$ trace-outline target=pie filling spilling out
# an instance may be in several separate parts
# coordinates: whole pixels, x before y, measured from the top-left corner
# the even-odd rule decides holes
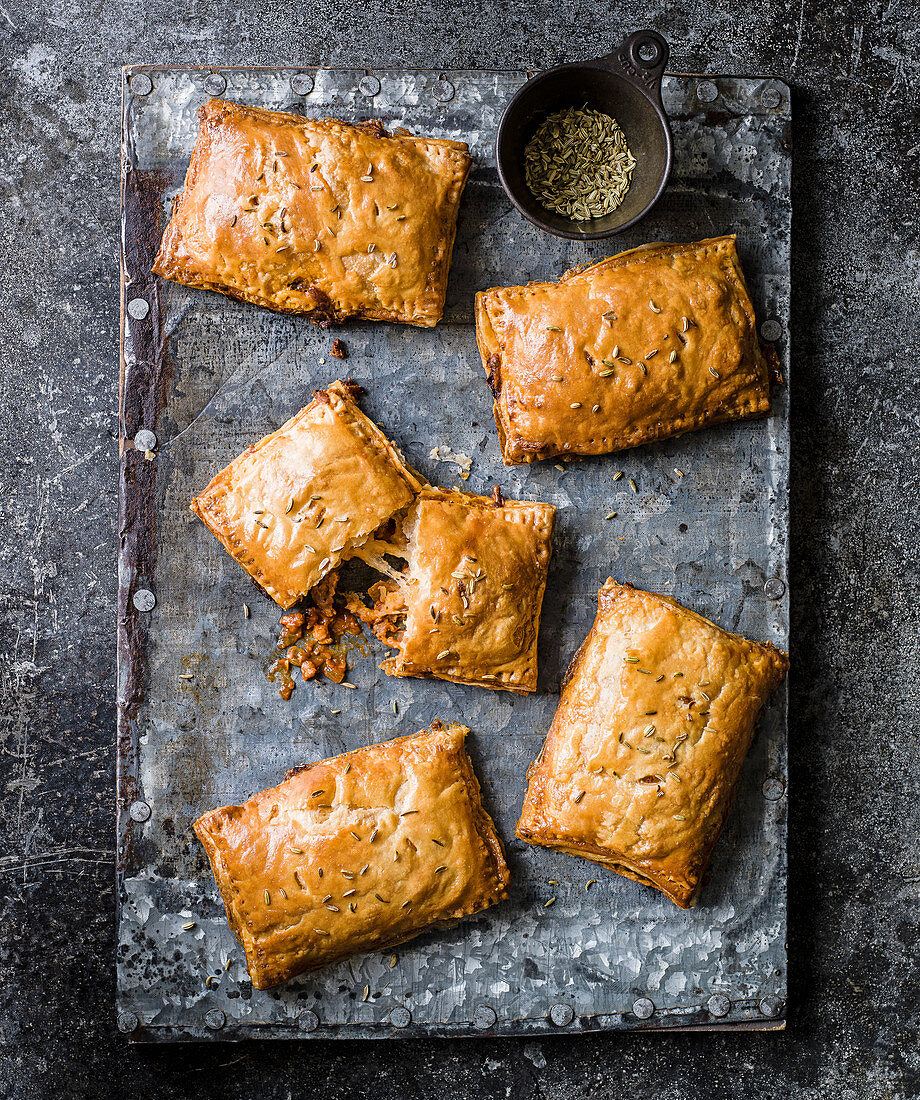
[[[287,701],[296,687],[292,669],[299,669],[304,683],[321,674],[337,684],[344,680],[347,669],[348,638],[362,636],[361,622],[345,606],[337,590],[339,579],[338,571],[332,571],[306,596],[304,610],[290,610],[281,617],[277,649],[283,651],[272,663],[267,671],[268,681],[279,684],[279,694]]]
[[[667,597],[608,580],[601,589],[596,620],[569,668],[545,746],[528,771],[529,784],[517,830],[520,839],[600,863],[622,875],[655,887],[683,909],[694,905],[710,855],[729,814],[759,714],[789,669],[787,656],[771,644],[755,642],[728,632]]]

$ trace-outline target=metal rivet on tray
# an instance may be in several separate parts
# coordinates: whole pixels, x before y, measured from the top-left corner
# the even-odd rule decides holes
[[[633,1014],[639,1019],[647,1019],[651,1017],[655,1010],[654,1003],[648,997],[640,997],[635,1000],[632,1007]]]
[[[290,84],[292,91],[298,95],[307,95],[314,90],[314,79],[310,74],[304,73],[296,73],[291,79]]]
[[[782,1010],[784,1002],[781,998],[774,996],[768,996],[761,1000],[759,1006],[760,1012],[764,1015],[770,1017],[776,1017]]]
[[[763,339],[767,342],[774,342],[780,339],[783,334],[783,329],[780,323],[774,319],[767,319],[762,323],[760,331]]]
[[[718,97],[718,89],[714,82],[710,81],[702,81],[697,87],[696,92],[698,99],[703,102],[712,102]]]
[[[146,802],[138,800],[132,803],[129,809],[129,815],[131,819],[137,822],[145,822],[151,817],[151,808]]]
[[[707,1007],[710,1014],[716,1017],[723,1017],[727,1015],[731,1007],[731,1002],[729,998],[723,994],[714,994],[707,1000]]]
[[[155,607],[156,599],[153,593],[147,589],[139,589],[133,594],[132,601],[137,610],[145,612],[149,612]]]
[[[480,1005],[475,1010],[472,1023],[475,1028],[481,1030],[487,1030],[495,1025],[497,1018],[497,1014],[490,1006],[484,1005]]]
[[[381,86],[379,79],[369,75],[362,78],[358,85],[358,89],[363,96],[372,97],[379,93]]]
[[[768,600],[778,600],[782,598],[786,590],[785,582],[779,578],[769,578],[764,585],[764,594]]]
[[[551,1022],[558,1027],[567,1026],[573,1022],[575,1015],[574,1009],[571,1005],[564,1003],[557,1003],[552,1005],[549,1014]]]
[[[389,1016],[389,1022],[394,1026],[398,1028],[404,1028],[408,1026],[411,1021],[411,1014],[408,1009],[398,1006],[392,1010]]]
[[[139,1020],[136,1014],[131,1011],[123,1011],[118,1014],[117,1025],[120,1032],[125,1033],[130,1033],[137,1029],[139,1025]]]
[[[222,74],[216,73],[212,73],[204,80],[204,89],[208,94],[217,96],[222,94],[226,90],[227,84],[227,80]]]
[[[212,1030],[218,1030],[224,1027],[226,1021],[226,1017],[223,1011],[215,1008],[208,1011],[205,1015],[205,1022],[207,1027]]]
[[[132,93],[139,96],[145,96],[151,93],[153,86],[150,76],[145,73],[136,73],[131,76],[129,80],[129,88]]]
[[[308,1009],[299,1014],[297,1022],[300,1030],[311,1032],[317,1029],[320,1023],[318,1015],[312,1010]]]
[[[130,317],[137,320],[143,320],[149,314],[150,308],[149,304],[144,298],[134,298],[127,303],[127,311]]]
[[[455,87],[449,80],[442,78],[435,83],[432,88],[432,95],[438,101],[444,103],[448,102],[454,98],[455,92]]]
[[[154,433],[148,429],[142,429],[135,433],[134,442],[135,449],[139,451],[151,451],[155,449],[157,445],[157,439]]]
[[[774,109],[780,106],[782,99],[780,92],[774,88],[766,88],[761,95],[761,103],[764,108],[769,109]]]
[[[764,782],[762,786],[762,793],[765,799],[772,801],[776,801],[783,797],[785,786],[783,779],[776,777],[768,777]]]

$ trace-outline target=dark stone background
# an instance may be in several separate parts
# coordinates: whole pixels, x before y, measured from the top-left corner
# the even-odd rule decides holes
[[[917,543],[920,254],[917,229],[919,12],[916,2],[781,2],[669,4],[662,10],[570,0],[541,4],[372,0],[359,4],[218,4],[210,2],[17,3],[1,8],[0,315],[7,346],[0,370],[0,504],[4,533],[0,557],[0,1095],[19,1098],[340,1097],[606,1098],[827,1097],[920,1097],[918,918],[920,807]],[[788,1031],[774,1034],[582,1036],[523,1041],[321,1042],[133,1048],[115,1031],[113,854],[115,537],[118,373],[119,67],[126,62],[301,64],[533,68],[603,52],[627,30],[653,25],[672,42],[672,71],[776,73],[795,87],[793,659],[791,682],[790,998]]]

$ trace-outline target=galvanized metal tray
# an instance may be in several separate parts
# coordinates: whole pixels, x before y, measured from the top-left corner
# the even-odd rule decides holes
[[[558,466],[503,468],[470,313],[475,289],[554,276],[575,265],[652,239],[687,240],[735,231],[765,337],[775,339],[788,376],[790,201],[790,90],[778,80],[668,75],[662,93],[676,136],[675,175],[655,214],[619,241],[587,245],[548,237],[516,215],[498,185],[490,151],[502,106],[527,77],[526,73],[136,67],[124,72],[122,375],[118,659],[118,1026],[137,1040],[309,1036],[526,1035],[558,1030],[782,1026],[786,989],[786,694],[779,692],[762,723],[698,907],[682,912],[653,891],[577,859],[522,845],[513,838],[527,766],[538,751],[554,711],[561,674],[594,618],[597,589],[608,575],[672,595],[733,630],[787,645],[788,430],[786,389],[779,389],[770,419],[709,430],[615,456]],[[473,457],[466,489],[553,502],[559,512],[540,643],[540,691],[526,698],[433,681],[387,678],[377,667],[383,655],[375,640],[352,654],[354,691],[327,683],[301,685],[287,704],[265,678],[279,616],[188,510],[188,500],[227,461],[287,418],[344,370],[369,390],[363,405],[434,483],[457,484],[457,469],[431,459],[437,445]],[[469,142],[476,162],[464,199],[444,322],[433,330],[358,323],[332,335],[307,322],[157,280],[149,272],[170,203],[184,177],[196,130],[196,109],[208,94],[315,115],[368,118]],[[423,728],[436,716],[471,726],[470,750],[513,868],[513,897],[478,917],[385,954],[359,956],[266,993],[253,990],[190,824],[199,813],[274,784],[294,765]],[[351,357],[344,365],[328,355],[333,335],[344,337]]]

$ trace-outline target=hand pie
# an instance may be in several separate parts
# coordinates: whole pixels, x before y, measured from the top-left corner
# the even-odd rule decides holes
[[[316,391],[313,402],[276,431],[255,444],[214,477],[206,489],[190,503],[193,510],[243,568],[282,608],[290,607],[342,561],[353,554],[381,523],[409,504],[422,484],[381,430],[360,411],[346,385],[339,380],[324,390]]]
[[[572,662],[545,746],[528,772],[529,785],[517,831],[518,838],[606,865],[618,873],[658,889],[683,909],[693,905],[714,844],[729,813],[759,712],[788,670],[788,657],[772,645],[753,642],[723,630],[669,598],[608,580],[599,593],[599,610],[591,631]]]
[[[403,130],[389,135],[377,121],[354,125],[333,119],[315,119],[212,99],[199,109],[200,129],[185,182],[152,270],[184,285],[217,291],[275,310],[305,314],[322,325],[354,317],[432,326],[441,318],[460,199],[472,161],[465,142],[416,137]]]
[[[350,605],[360,617],[373,623],[376,634],[400,652],[380,666],[390,675],[428,677],[523,693],[532,692],[537,686],[537,642],[541,609],[551,551],[555,509],[550,504],[502,500],[497,490],[492,498],[455,491],[424,489],[404,518],[405,548],[381,546],[382,552],[404,556],[409,564],[404,574],[388,570],[392,579],[371,589],[377,605],[369,612],[361,605]]]
[[[230,925],[244,949],[253,986],[264,989],[357,952],[379,950],[400,944],[433,925],[475,914],[507,897],[510,875],[492,822],[482,805],[479,786],[464,748],[465,727],[434,722],[430,730],[362,749],[289,772],[286,781],[251,798],[241,806],[227,806],[205,813],[193,826],[207,852]]]
[[[507,466],[560,455],[585,455],[613,452],[721,422],[766,414],[770,408],[768,363],[757,336],[753,309],[732,235],[688,244],[653,244],[625,252],[563,276],[558,282],[492,289],[476,294],[477,339],[493,396],[502,457]]]

